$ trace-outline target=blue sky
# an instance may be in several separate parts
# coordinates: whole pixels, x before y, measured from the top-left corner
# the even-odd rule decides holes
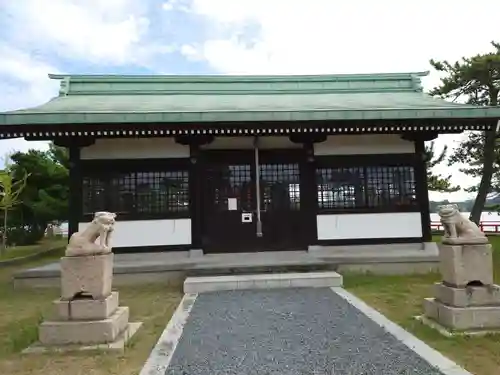
[[[430,70],[428,62],[430,58],[455,60],[468,55],[489,51],[491,39],[500,41],[498,22],[499,0],[454,1],[450,0],[430,0],[412,1],[380,0],[376,2],[364,0],[63,0],[0,0],[0,111],[9,110],[41,104],[57,94],[57,83],[46,78],[48,73],[179,74],[304,74],[397,72]],[[16,140],[0,140],[0,156],[12,150],[26,150],[31,147],[42,148],[47,144]],[[444,135],[437,140],[438,148],[446,144],[452,147],[461,136]],[[473,182],[452,167],[454,182],[467,185]],[[428,90],[439,82],[439,76],[433,73],[423,83]],[[450,168],[442,165],[438,170],[450,174]]]

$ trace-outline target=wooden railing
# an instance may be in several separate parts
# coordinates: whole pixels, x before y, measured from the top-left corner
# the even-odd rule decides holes
[[[480,222],[479,226],[482,231],[486,233],[500,233],[500,222],[495,222],[483,221],[485,222]],[[434,231],[442,231],[444,230],[442,224],[438,221],[432,221],[431,224],[431,229]]]

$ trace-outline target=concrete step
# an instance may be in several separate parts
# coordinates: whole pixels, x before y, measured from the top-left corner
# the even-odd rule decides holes
[[[220,264],[215,263],[201,264],[196,265],[187,271],[187,277],[217,276],[247,275],[268,274],[299,273],[330,271],[336,270],[337,265],[321,260],[312,260],[314,261],[304,262],[301,264],[295,264],[292,262],[278,262],[275,264],[263,264],[247,262],[247,264],[235,263],[234,264],[225,262]]]
[[[198,293],[218,291],[258,289],[292,288],[307,287],[337,287],[342,286],[343,281],[342,276],[337,273],[332,271],[324,272],[290,273],[241,275],[221,276],[188,277],[184,282],[184,293]]]

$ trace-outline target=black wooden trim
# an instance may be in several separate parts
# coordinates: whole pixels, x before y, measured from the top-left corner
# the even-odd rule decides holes
[[[407,132],[461,133],[465,130],[490,130],[496,128],[497,118],[445,118],[441,119],[429,118],[428,119],[388,120],[351,120],[335,121],[331,120],[311,121],[276,121],[246,122],[166,123],[127,123],[123,124],[107,123],[62,124],[0,125],[0,134],[7,138],[28,137],[32,140],[52,140],[57,137],[69,138],[80,136],[87,136],[99,138],[172,137],[183,135],[202,135],[210,134],[228,136],[255,136],[297,133],[323,133],[328,135],[343,134],[399,134]],[[263,133],[262,130],[272,130],[272,132]],[[245,129],[250,131],[241,133],[238,132]],[[275,129],[279,130],[276,134]]]
[[[434,140],[438,137],[438,133],[436,132],[427,132],[423,131],[425,132],[406,132],[402,134],[401,135],[401,139],[413,142],[417,140],[430,141]]]
[[[425,162],[425,144],[424,140],[415,140],[415,149],[417,157],[417,162],[415,166],[416,198],[420,206],[422,231],[424,240],[427,242],[432,240],[432,235],[430,215],[430,208],[429,195],[427,183],[427,166]]]
[[[318,215],[327,215],[358,214],[369,214],[392,213],[402,213],[421,212],[420,205],[416,206],[412,205],[406,205],[404,206],[383,206],[371,207],[349,208],[343,208],[333,209],[325,208],[327,209],[322,209],[318,207],[317,212]]]
[[[203,222],[203,202],[202,194],[203,190],[202,171],[203,164],[200,158],[200,149],[199,145],[195,144],[190,146],[189,184],[190,206],[189,205],[191,221],[191,232],[192,244],[195,248],[199,248],[202,246]]]
[[[84,174],[93,176],[105,174],[106,175],[113,172],[141,172],[160,171],[167,170],[171,171],[175,170],[188,169],[190,165],[190,158],[163,158],[161,159],[86,159],[81,161],[82,170]]]
[[[255,164],[254,153],[254,149],[200,149],[199,156],[207,163],[227,162],[227,160],[242,162],[248,162],[252,164]],[[305,159],[306,150],[302,148],[291,148],[287,149],[259,149],[260,158],[262,159],[261,163],[289,163],[300,162]]]
[[[197,146],[198,147],[202,145],[206,145],[212,143],[215,139],[214,135],[198,135],[194,136],[188,135],[181,135],[175,137],[175,142],[180,144],[183,145]]]
[[[417,157],[416,153],[400,153],[396,154],[365,154],[361,155],[357,154],[351,155],[316,155],[315,158],[317,168],[351,167],[355,166],[358,167],[381,166],[415,166],[417,161]]]
[[[69,206],[68,219],[68,239],[75,233],[78,231],[78,226],[82,213],[82,174],[80,156],[80,149],[77,144],[71,144],[69,147],[69,201],[68,208]]]
[[[290,141],[293,143],[321,143],[327,140],[327,135],[324,133],[313,133],[299,134],[295,133],[289,136]]]
[[[96,140],[95,137],[57,137],[53,139],[53,141],[56,146],[66,147],[70,147],[72,145],[80,147],[86,147],[90,146],[94,144]],[[25,137],[26,140],[29,141],[33,140],[37,140],[37,137]]]
[[[314,143],[304,143],[304,149],[306,156],[301,165],[300,188],[301,211],[303,216],[303,223],[306,227],[306,233],[308,237],[308,242],[315,241],[317,240],[317,226],[316,213],[318,209],[316,175],[316,170],[314,160]]]
[[[401,238],[397,237],[395,238],[374,238],[352,239],[328,240],[317,240],[316,245],[331,246],[356,245],[370,245],[387,244],[420,243],[424,242],[423,237],[405,237]]]
[[[164,245],[146,246],[124,247],[117,247],[113,248],[113,253],[117,254],[134,253],[154,253],[163,252],[182,251],[186,251],[194,248],[189,243],[185,245]]]

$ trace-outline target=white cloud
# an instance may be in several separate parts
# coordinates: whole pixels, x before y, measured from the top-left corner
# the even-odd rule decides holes
[[[10,110],[39,104],[46,101],[57,94],[58,83],[50,81],[47,76],[48,72],[57,73],[58,68],[41,60],[26,52],[9,46],[0,44],[0,74],[0,78],[9,79],[2,86],[1,90],[2,94],[2,102],[0,105],[0,110]]]
[[[199,51],[210,65],[221,72],[231,74],[319,74],[352,73],[403,72],[430,70],[429,60],[433,58],[438,60],[445,59],[452,61],[481,52],[491,51],[491,38],[499,39],[497,16],[500,12],[500,3],[496,0],[480,0],[473,2],[439,1],[423,0],[414,6],[397,0],[386,0],[375,2],[360,0],[343,1],[321,0],[289,0],[285,2],[280,0],[192,0],[192,11],[212,23],[212,29],[219,31],[220,36],[205,41]],[[444,175],[453,174],[453,182],[466,187],[474,184],[475,180],[459,172],[457,166],[449,167],[445,163],[435,169]],[[463,135],[441,135],[436,141],[437,151],[447,144],[450,152]],[[424,89],[430,89],[439,83],[440,75],[433,71],[430,76],[423,79]],[[252,44],[246,43],[244,36],[248,25],[257,25],[258,32],[251,36]],[[469,195],[462,192],[452,194],[452,199],[461,199]],[[228,29],[233,31],[227,36]]]
[[[155,57],[172,52],[175,48],[158,40],[146,38],[150,25],[146,15],[147,3],[130,0],[52,0],[30,0],[16,1],[0,0],[3,15],[8,15],[7,25],[3,25],[4,37],[0,44],[0,79],[2,83],[0,90],[1,97],[0,111],[10,110],[38,105],[57,95],[58,83],[48,79],[47,74],[61,71],[57,65],[47,61],[58,61],[60,57],[78,63],[87,62],[104,65],[133,65],[146,66],[155,61]],[[0,154],[15,149],[26,150],[30,148],[46,148],[47,142],[27,142],[21,139],[0,141]]]
[[[170,11],[174,9],[174,7],[172,3],[171,2],[167,2],[163,4],[162,7],[165,11]]]
[[[188,1],[190,0],[169,0],[162,4],[162,8],[166,11],[178,11],[182,12],[187,13],[191,12],[191,6],[190,8]]]
[[[370,2],[358,0],[346,1],[316,0],[290,0],[286,2],[278,0],[193,0],[192,10],[213,22],[213,28],[220,28],[222,24],[243,31],[246,24],[255,23],[259,26],[258,41],[251,47],[234,37],[207,40],[202,49],[208,62],[221,71],[228,73],[266,73],[270,74],[394,72],[428,70],[430,58],[453,59],[490,49],[489,43],[492,35],[497,35],[496,19],[500,9],[500,2],[486,0],[460,4],[449,0],[438,1],[422,0],[414,7],[404,2],[393,0]],[[458,29],[457,20],[481,20],[481,33]]]
[[[149,38],[150,21],[147,15],[148,3],[131,0],[88,0],[84,1],[68,0],[26,0],[9,2],[4,5],[5,10],[15,21],[9,31],[12,42],[18,41],[30,44],[36,48],[53,51],[67,58],[94,63],[113,65],[122,65],[126,63],[142,64],[147,65],[148,59],[159,52],[171,52],[172,48],[163,42]]]
[[[4,78],[8,78],[7,84],[4,82],[0,88],[0,92],[2,99],[0,106],[0,111],[12,110],[24,107],[29,107],[38,105],[57,95],[58,83],[49,80],[47,76],[48,72],[58,73],[58,69],[52,65],[48,64],[25,52],[5,45],[0,45],[0,79]],[[21,138],[16,139],[0,140],[0,158],[3,158],[5,154],[14,150],[21,151],[26,151],[31,148],[40,149],[47,149],[49,142],[28,142]]]
[[[193,45],[187,44],[183,44],[180,49],[180,53],[188,59],[194,61],[199,60],[203,60],[204,58],[203,54],[200,53],[200,50]]]

